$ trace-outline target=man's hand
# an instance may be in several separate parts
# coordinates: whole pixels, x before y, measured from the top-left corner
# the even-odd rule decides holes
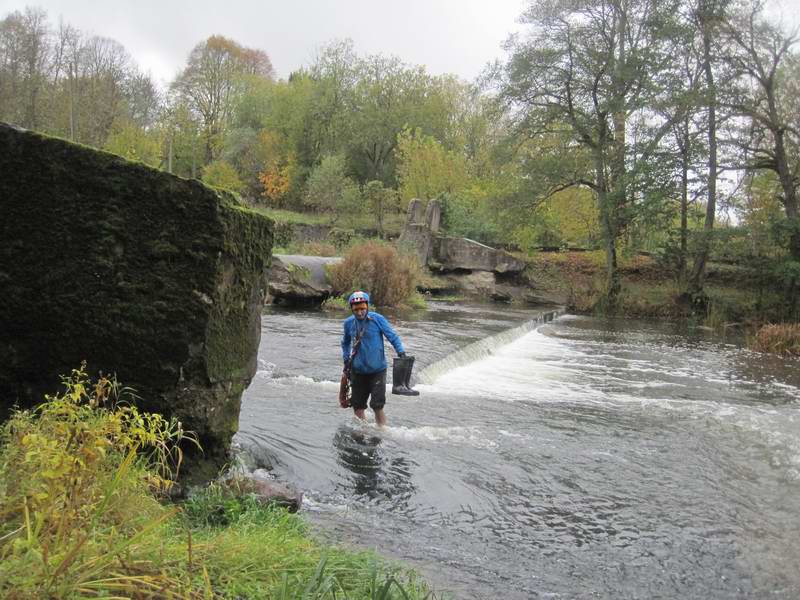
[[[406,356],[406,353],[404,352],[398,352],[398,357],[402,357],[401,358]]]

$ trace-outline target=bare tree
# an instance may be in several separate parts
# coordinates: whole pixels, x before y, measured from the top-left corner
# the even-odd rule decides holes
[[[727,21],[725,31],[730,47],[725,59],[738,77],[737,94],[727,102],[730,110],[746,120],[747,126],[737,141],[744,154],[746,168],[750,170],[766,170],[774,172],[780,184],[782,203],[791,228],[789,248],[794,260],[800,261],[800,218],[798,200],[798,187],[800,183],[800,128],[798,124],[797,104],[792,92],[793,81],[784,75],[784,70],[798,59],[790,52],[798,38],[796,33],[787,35],[778,27],[769,23],[762,15],[763,1],[754,0],[741,12]]]
[[[41,125],[41,108],[43,91],[48,79],[50,33],[47,24],[47,15],[43,10],[29,7],[22,12],[14,12],[0,22],[0,114],[24,127],[37,128]]]

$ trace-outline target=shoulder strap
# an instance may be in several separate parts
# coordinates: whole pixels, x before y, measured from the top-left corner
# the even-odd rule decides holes
[[[365,322],[364,327],[358,327],[358,321],[354,319],[354,326],[356,330],[355,340],[352,347],[348,363],[348,367],[350,366],[359,349],[367,325]],[[366,320],[373,321],[368,315]]]

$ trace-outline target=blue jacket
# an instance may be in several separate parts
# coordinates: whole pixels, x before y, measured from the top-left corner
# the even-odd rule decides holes
[[[386,318],[376,312],[368,312],[366,318],[361,322],[353,315],[346,319],[343,324],[343,335],[341,343],[343,358],[346,364],[350,357],[351,345],[355,343],[358,334],[363,331],[360,346],[351,366],[354,372],[362,374],[377,373],[387,368],[387,364],[384,351],[384,337],[389,341],[398,353],[404,352],[404,347],[398,335],[391,326]]]

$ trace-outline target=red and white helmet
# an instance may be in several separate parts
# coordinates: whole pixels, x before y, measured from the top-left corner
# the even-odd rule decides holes
[[[364,303],[369,304],[370,302],[369,294],[363,291],[359,290],[354,292],[349,296],[348,303],[351,306],[355,304]]]

